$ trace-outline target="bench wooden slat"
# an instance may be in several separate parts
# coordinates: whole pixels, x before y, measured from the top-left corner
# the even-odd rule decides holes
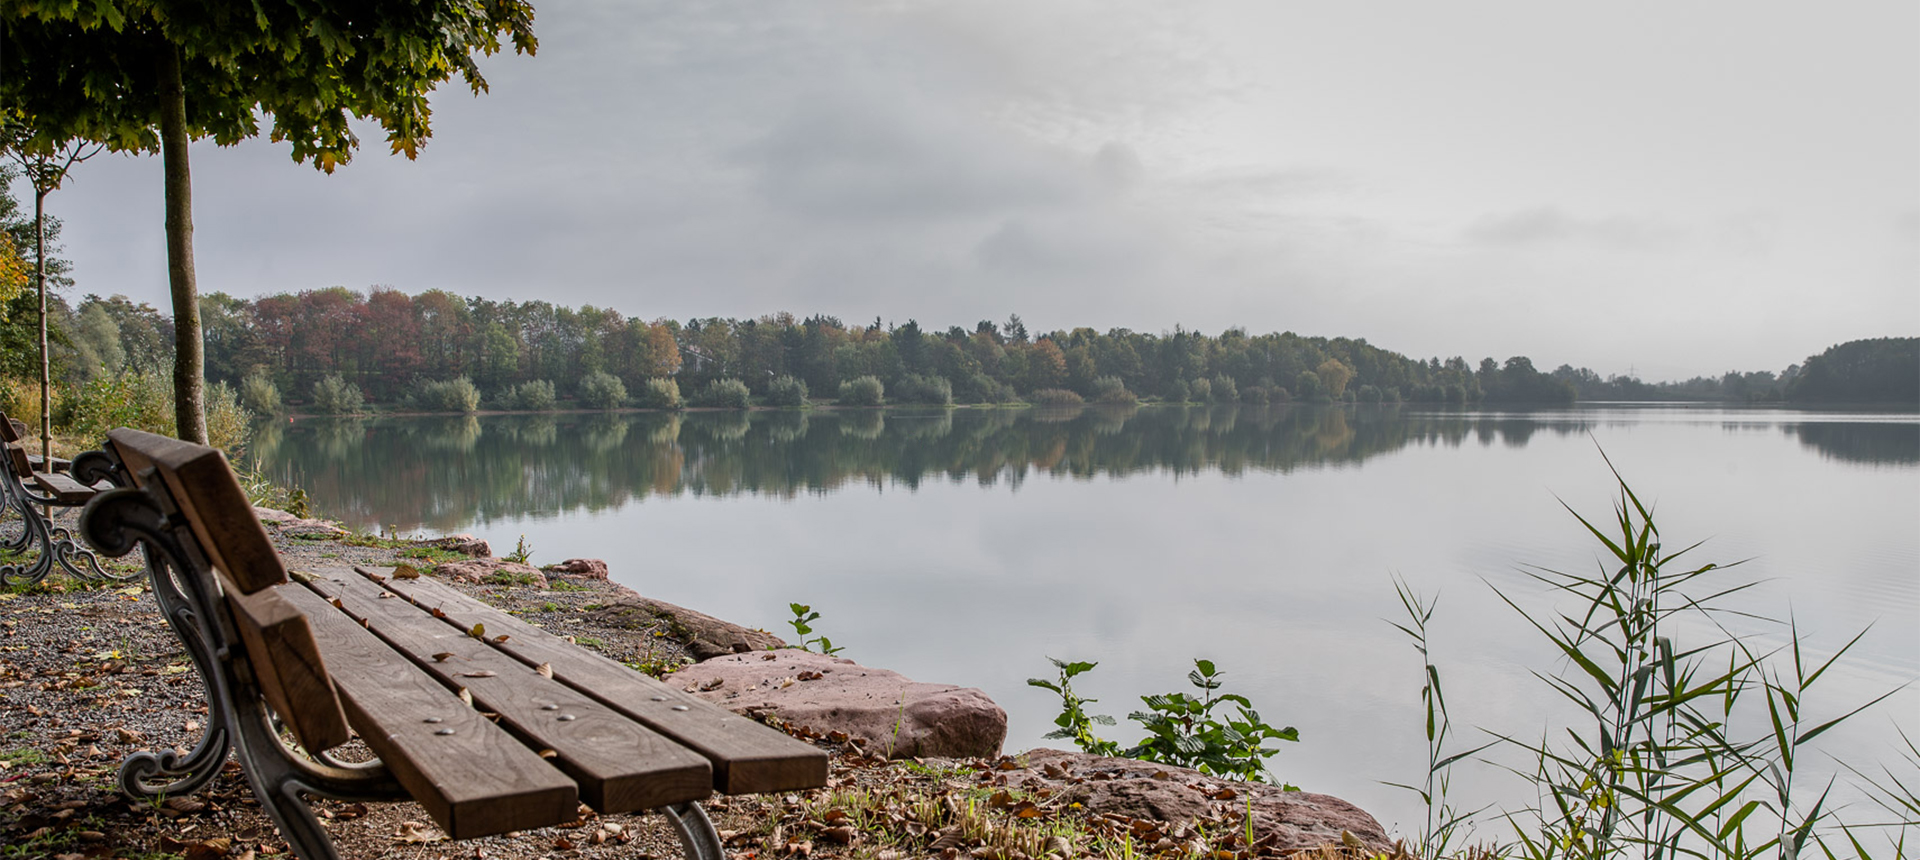
[[[366,621],[369,630],[447,684],[468,689],[477,707],[499,713],[502,725],[534,747],[555,750],[554,763],[579,783],[581,799],[604,813],[636,811],[708,797],[712,791],[711,767],[703,756],[511,658],[462,629],[438,619],[347,567],[316,571],[307,585],[325,597],[339,600],[346,613]],[[488,638],[502,631],[486,630]]]
[[[240,634],[252,658],[250,664],[269,703],[308,752],[327,751],[350,740],[349,727],[306,615],[280,594],[282,589],[268,589],[249,595],[228,588],[227,599]]]
[[[577,817],[578,796],[574,782],[481,714],[462,703],[440,683],[318,595],[303,588],[287,588],[283,597],[307,615],[350,718],[363,740],[444,831],[457,840],[569,822]]]
[[[8,466],[15,475],[23,479],[28,479],[33,472],[31,461],[22,444],[18,442],[10,441],[5,443]]]
[[[530,666],[549,664],[556,679],[702,753],[712,764],[715,789],[727,794],[762,793],[826,785],[829,759],[824,751],[629,668],[471,598],[439,582],[424,577],[417,579],[388,579],[384,585],[422,607],[441,609],[452,623],[465,630],[482,623],[490,635],[508,634],[510,638],[496,647]]]
[[[124,464],[136,475],[150,464],[162,474],[176,504],[182,509],[210,562],[234,580],[245,594],[287,581],[286,571],[258,519],[251,515],[251,505],[224,455],[217,450],[125,427],[108,433]]]
[[[29,435],[28,425],[24,421],[0,415],[4,420],[0,422],[0,440],[9,443],[16,443],[24,441]]]
[[[41,489],[54,496],[61,504],[72,505],[83,504],[99,492],[93,487],[83,484],[66,474],[42,472],[31,472],[32,479]]]
[[[55,457],[48,459],[36,454],[28,453],[27,458],[30,469],[37,472],[69,472],[71,468],[71,460]]]

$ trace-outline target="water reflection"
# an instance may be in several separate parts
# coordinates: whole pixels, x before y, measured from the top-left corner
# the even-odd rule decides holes
[[[1825,457],[1841,461],[1880,464],[1920,464],[1920,423],[1809,423],[1794,425],[1789,428],[1802,444],[1818,451]]]
[[[1386,407],[1086,407],[986,410],[647,413],[315,420],[261,426],[254,437],[250,454],[269,474],[289,476],[309,491],[318,508],[358,526],[455,529],[503,518],[603,510],[652,496],[826,493],[847,485],[892,482],[909,487],[937,479],[1017,488],[1031,474],[1082,478],[1140,473],[1278,473],[1364,461],[1411,446],[1524,446],[1540,432],[1569,437],[1620,419],[1608,412],[1483,413]],[[1920,422],[1796,420],[1788,413],[1725,425],[1745,430],[1778,428],[1828,459],[1909,467],[1920,462]]]

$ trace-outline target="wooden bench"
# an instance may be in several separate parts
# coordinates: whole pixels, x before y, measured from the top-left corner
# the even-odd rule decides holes
[[[0,539],[0,549],[22,554],[38,549],[30,560],[0,565],[0,583],[10,586],[37,583],[57,567],[81,578],[122,578],[104,572],[93,553],[75,541],[70,531],[53,523],[51,508],[77,508],[113,484],[103,479],[94,485],[74,478],[69,461],[29,454],[27,425],[0,412],[0,444],[4,444],[5,465],[0,467],[0,511],[11,510],[21,518],[22,527],[19,535]]]
[[[202,673],[209,695],[210,732],[190,755],[136,753],[121,766],[121,789],[142,799],[198,789],[218,771],[231,744],[257,797],[299,857],[314,860],[338,856],[301,795],[357,800],[413,798],[455,840],[574,822],[581,802],[604,813],[661,809],[674,826],[691,860],[723,860],[719,837],[696,802],[710,795],[773,792],[825,785],[828,767],[825,752],[646,676],[404,568],[377,570],[337,567],[288,574],[220,451],[124,428],[110,433],[106,455],[134,486],[102,493],[87,506],[81,528],[99,550],[117,557],[142,544],[159,603]],[[329,753],[356,735],[379,761],[352,765]]]

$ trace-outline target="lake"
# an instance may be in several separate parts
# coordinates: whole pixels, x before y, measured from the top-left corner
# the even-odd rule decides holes
[[[1669,548],[1704,541],[1699,560],[1746,563],[1716,576],[1761,584],[1737,596],[1736,607],[1796,622],[1812,653],[1828,653],[1871,628],[1809,699],[1818,720],[1920,678],[1920,415],[1681,405],[1591,404],[1543,412],[1441,411],[1404,407],[1149,407],[1134,409],[561,414],[297,421],[263,426],[251,449],[261,469],[307,489],[317,512],[363,529],[429,534],[474,532],[504,554],[524,535],[536,564],[583,556],[606,559],[616,580],[646,595],[787,635],[788,602],[810,603],[823,616],[814,625],[855,659],[925,680],[981,687],[1010,712],[1009,751],[1041,746],[1059,702],[1024,679],[1053,676],[1047,657],[1100,662],[1075,688],[1101,701],[1089,709],[1122,719],[1106,736],[1129,744],[1140,735],[1125,718],[1144,694],[1184,690],[1193,657],[1211,658],[1272,724],[1298,726],[1302,738],[1270,762],[1280,779],[1357,802],[1398,831],[1418,829],[1418,799],[1381,781],[1418,782],[1424,765],[1419,656],[1388,622],[1402,620],[1393,577],[1440,601],[1431,636],[1458,732],[1471,741],[1482,727],[1531,738],[1570,715],[1530,673],[1564,668],[1495,589],[1536,612],[1554,605],[1529,568],[1595,571],[1600,547],[1562,506],[1605,520],[1618,493],[1601,451],[1655,511]],[[1909,687],[1822,739],[1822,751],[1864,767],[1897,762],[1898,726],[1920,739],[1920,689]],[[1454,797],[1461,806],[1531,803],[1514,776],[1471,762],[1458,769]],[[1731,616],[1728,629],[1763,647],[1786,642],[1780,626]],[[1715,635],[1700,623],[1681,636]]]

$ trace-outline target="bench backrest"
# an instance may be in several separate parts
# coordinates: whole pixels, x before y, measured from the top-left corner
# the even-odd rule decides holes
[[[325,669],[307,617],[273,588],[288,581],[287,572],[223,453],[216,449],[124,427],[110,432],[107,441],[135,483],[157,497],[160,488],[189,528],[175,531],[182,543],[192,542],[191,564],[204,560],[211,570],[179,572],[184,576],[206,576],[218,583],[246,651],[247,661],[264,697],[310,753],[333,748],[350,738],[339,697]]]
[[[15,475],[24,478],[31,476],[31,468],[24,440],[29,439],[29,429],[25,423],[0,413],[0,445],[4,445],[8,468],[12,469]]]

